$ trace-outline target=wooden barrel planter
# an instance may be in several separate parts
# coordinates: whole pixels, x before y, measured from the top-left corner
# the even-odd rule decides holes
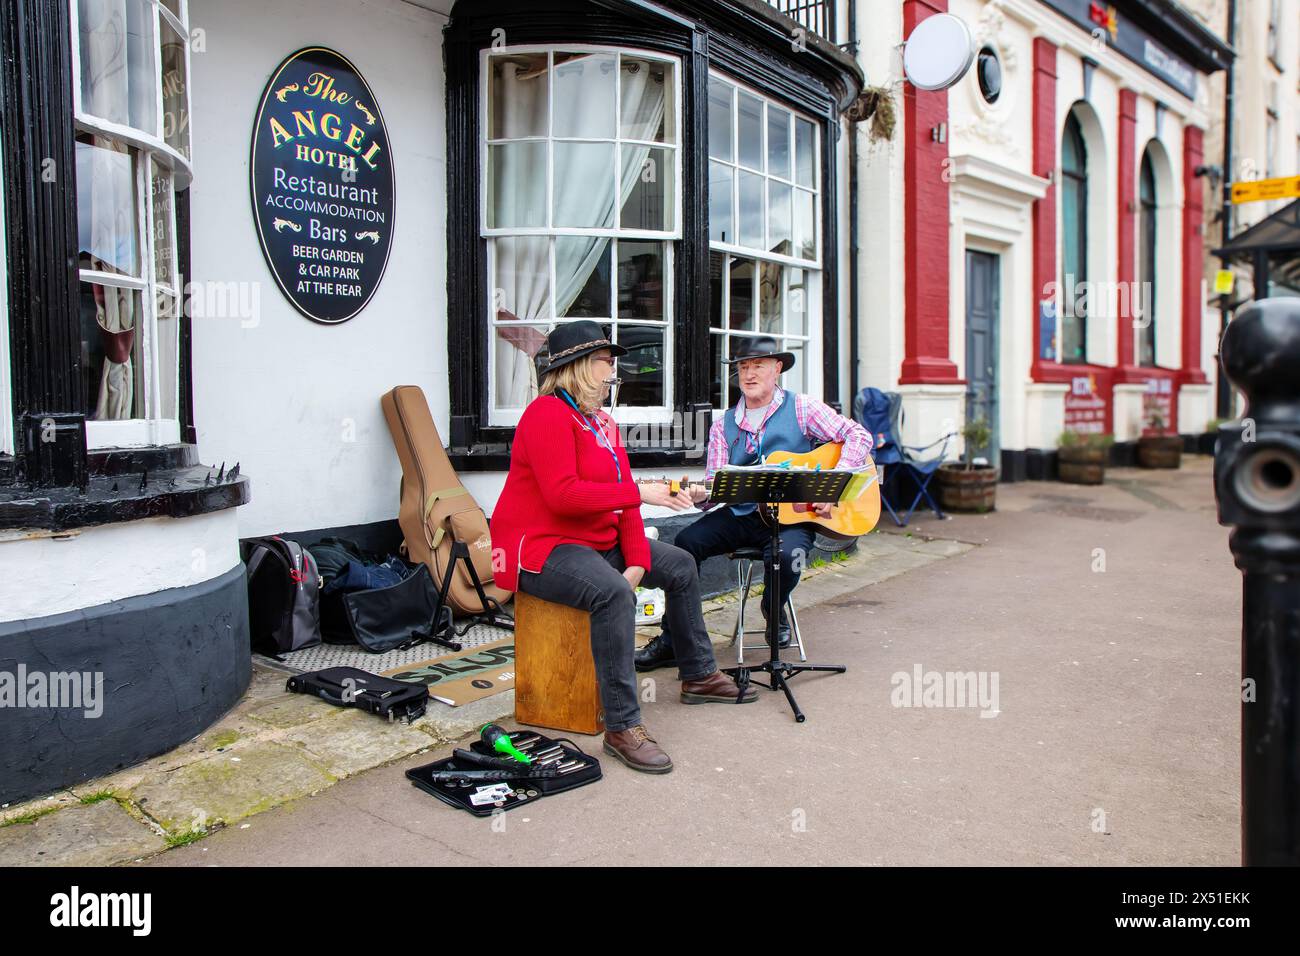
[[[968,471],[963,464],[944,464],[938,469],[937,480],[941,504],[944,509],[959,512],[985,513],[995,510],[999,469],[992,466],[976,466]]]
[[[1180,467],[1183,442],[1181,436],[1143,436],[1137,442],[1137,460],[1140,467],[1153,468],[1176,469]]]
[[[1080,446],[1063,446],[1058,449],[1058,477],[1061,482],[1092,485],[1102,484],[1104,480],[1104,471],[1109,449]]]

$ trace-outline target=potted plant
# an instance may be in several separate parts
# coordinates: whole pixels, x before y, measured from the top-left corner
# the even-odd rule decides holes
[[[1058,453],[1058,477],[1062,482],[1082,484],[1101,484],[1104,480],[1104,472],[1109,450],[1114,440],[1113,435],[1067,431],[1060,435]]]
[[[1176,469],[1180,467],[1183,442],[1180,435],[1169,432],[1164,414],[1159,405],[1150,405],[1146,417],[1146,429],[1137,444],[1137,458],[1139,466],[1145,468],[1157,468]]]
[[[965,442],[964,463],[946,463],[936,471],[942,507],[953,511],[983,513],[995,510],[999,468],[989,464],[977,465],[973,462],[973,450],[989,445],[992,435],[988,422],[981,418],[969,422],[960,430]]]

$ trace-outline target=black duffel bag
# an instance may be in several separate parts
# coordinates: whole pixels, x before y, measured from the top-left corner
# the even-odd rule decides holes
[[[375,564],[381,563],[382,559],[347,538],[325,537],[309,547],[319,569],[323,583],[320,601],[320,624],[321,636],[326,644],[347,645],[357,643],[352,631],[344,601],[345,592],[332,587],[335,578],[344,571],[348,563]]]
[[[386,587],[340,593],[344,621],[353,639],[368,651],[379,653],[412,645],[430,640],[439,633],[451,633],[452,625],[450,607],[437,608],[438,592],[426,566],[420,564],[413,573],[399,583]],[[435,623],[435,610],[439,619]]]

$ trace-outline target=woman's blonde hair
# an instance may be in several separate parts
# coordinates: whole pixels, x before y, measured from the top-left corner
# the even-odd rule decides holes
[[[584,414],[593,415],[600,406],[604,372],[595,368],[597,364],[592,358],[594,352],[564,365],[553,371],[544,373],[539,385],[539,395],[552,395],[562,388],[572,396]]]

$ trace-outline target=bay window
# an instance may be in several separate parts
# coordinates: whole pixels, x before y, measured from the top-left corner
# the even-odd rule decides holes
[[[785,38],[789,21],[773,8],[706,3],[566,0],[560,8],[456,2],[444,34],[447,78],[448,222],[449,455],[458,469],[491,470],[507,467],[515,424],[536,392],[546,335],[557,324],[581,317],[598,321],[630,353],[620,358],[614,416],[628,426],[628,442],[634,465],[649,467],[696,462],[709,420],[731,398],[722,361],[745,336],[772,335],[799,358],[783,384],[830,398],[839,396],[835,333],[821,316],[835,314],[835,149],[832,141],[839,115],[860,93],[862,77],[851,55],[821,43],[794,52]],[[754,32],[756,20],[773,29]]]
[[[190,183],[189,76],[188,14],[186,0],[72,0],[72,15],[80,296],[82,340],[81,366],[87,399],[87,443],[92,447],[157,445],[179,442],[180,323],[183,279],[178,266],[177,192]]]
[[[739,389],[730,381],[725,363],[741,337],[774,336],[781,348],[796,355],[795,367],[783,376],[783,386],[798,392],[810,390],[812,331],[820,325],[821,271],[818,213],[820,207],[819,130],[815,122],[716,73],[710,77],[708,110],[711,388],[711,404],[715,410],[732,406],[739,400]]]
[[[480,231],[487,242],[490,424],[512,425],[536,394],[547,332],[560,322],[594,318],[608,330],[611,340],[630,349],[619,361],[617,403],[637,414],[669,411],[672,400],[673,241],[680,239],[680,141],[679,61],[672,57],[624,49],[569,46],[488,49],[482,52],[483,104],[483,178]]]

